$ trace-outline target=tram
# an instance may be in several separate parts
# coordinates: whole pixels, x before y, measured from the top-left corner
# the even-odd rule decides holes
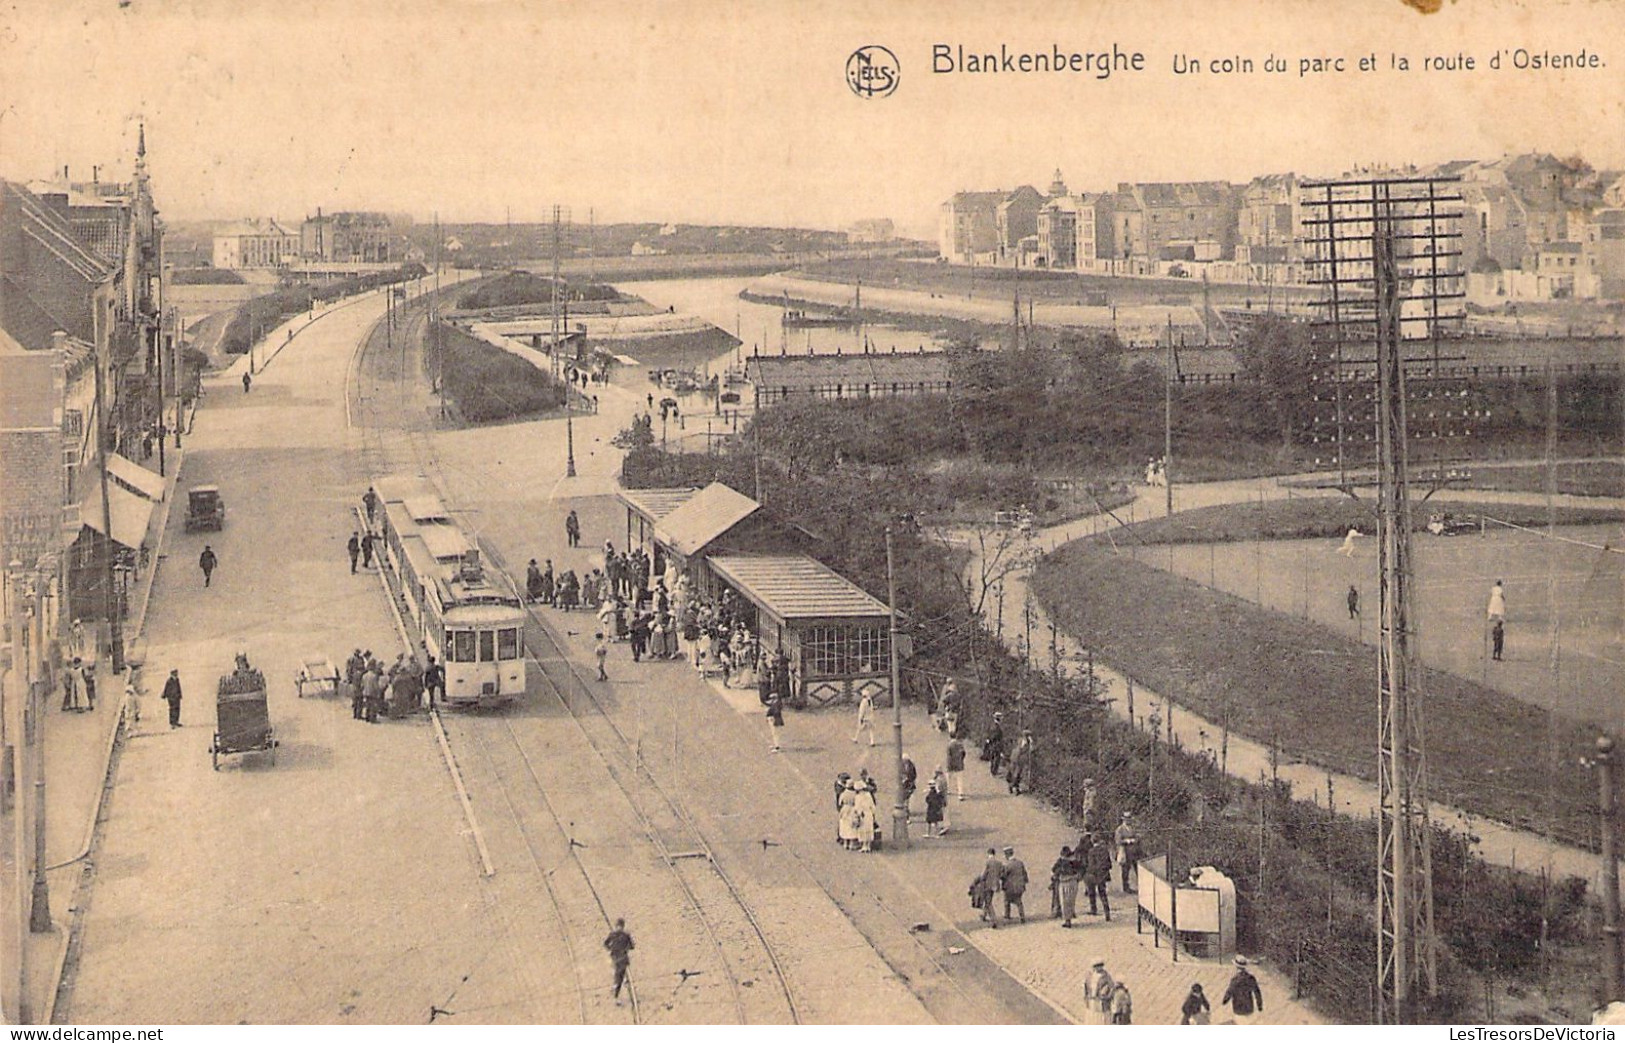
[[[395,476],[377,480],[384,550],[380,560],[394,573],[421,646],[445,667],[447,704],[484,707],[506,704],[522,695],[526,686],[524,628],[527,618],[517,591],[501,572],[484,564],[478,547],[451,516],[433,487],[420,477]]]

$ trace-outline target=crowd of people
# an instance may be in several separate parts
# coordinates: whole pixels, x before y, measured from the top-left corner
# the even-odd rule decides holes
[[[526,596],[529,601],[567,611],[593,611],[599,621],[595,637],[605,645],[626,643],[634,663],[645,659],[685,661],[704,676],[719,675],[724,686],[748,688],[774,676],[775,657],[758,649],[748,605],[731,589],[715,597],[694,590],[689,578],[672,563],[656,576],[654,561],[640,548],[620,552],[611,541],[605,541],[602,567],[594,567],[579,579],[572,568],[557,573],[552,561],[531,559],[527,566]]]
[[[433,655],[427,655],[427,665],[421,664],[416,657],[402,653],[387,667],[370,651],[356,648],[346,660],[343,677],[350,693],[353,718],[371,723],[388,716],[402,717],[433,707],[445,698],[445,671]]]

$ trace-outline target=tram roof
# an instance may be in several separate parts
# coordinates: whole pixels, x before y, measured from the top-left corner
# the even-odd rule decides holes
[[[450,525],[431,524],[418,527],[417,532],[432,555],[439,561],[460,561],[471,548],[469,542],[459,529]]]
[[[886,617],[890,613],[886,605],[817,560],[805,555],[715,555],[706,560],[715,571],[759,607],[785,620],[839,617],[864,618]]]

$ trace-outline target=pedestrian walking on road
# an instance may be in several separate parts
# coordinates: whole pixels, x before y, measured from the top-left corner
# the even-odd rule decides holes
[[[1492,648],[1492,660],[1497,661],[1503,661],[1503,655],[1505,634],[1504,621],[1498,619],[1493,622],[1491,630]]]
[[[994,896],[1002,892],[1005,865],[995,848],[990,847],[979,882],[979,894],[981,898],[981,919],[990,924],[993,929],[997,929],[997,915],[994,905]]]
[[[72,659],[68,669],[63,672],[63,699],[60,707],[63,712],[76,711],[81,709],[78,691],[78,673],[83,661],[77,656]]]
[[[918,770],[910,755],[906,752],[901,755],[902,772],[901,787],[902,802],[906,814],[911,814],[911,799],[917,788]]]
[[[1088,849],[1084,859],[1083,880],[1087,890],[1091,915],[1103,914],[1107,922],[1111,920],[1108,890],[1112,863],[1111,854],[1105,839],[1101,837],[1095,839]]]
[[[353,531],[347,543],[347,550],[349,557],[351,575],[356,574],[361,547],[359,533]]]
[[[199,558],[199,566],[203,573],[206,588],[211,585],[212,574],[218,564],[218,559],[211,546],[206,544]]]
[[[445,698],[445,672],[444,668],[433,655],[429,655],[427,665],[424,671],[423,683],[427,694],[430,710],[434,709],[437,705],[437,701],[443,702]]]
[[[1131,873],[1137,886],[1137,869],[1141,843],[1138,829],[1129,811],[1123,811],[1121,822],[1114,832],[1113,836],[1120,872],[1120,887],[1125,894],[1135,893],[1135,889],[1130,887]]]
[[[1052,865],[1052,915],[1061,919],[1063,928],[1070,928],[1076,915],[1076,901],[1083,868],[1070,847],[1062,847],[1060,854]]]
[[[994,712],[990,731],[983,743],[982,752],[983,759],[989,762],[990,774],[997,777],[1004,763],[1006,755],[1002,712]]]
[[[1350,584],[1347,594],[1347,607],[1350,620],[1360,617],[1360,595],[1357,586]]]
[[[939,768],[932,782],[927,786],[925,798],[925,820],[926,824],[925,837],[939,837],[945,835],[947,831],[945,816],[947,799],[946,794],[946,780]]]
[[[576,511],[572,509],[568,514],[565,521],[565,528],[567,539],[567,545],[572,548],[580,547],[581,527]]]
[[[383,683],[383,675],[375,662],[363,677],[362,685],[363,699],[363,720],[369,723],[376,723],[382,703]]]
[[[1115,982],[1106,967],[1104,958],[1097,957],[1092,962],[1090,971],[1085,979],[1083,991],[1086,1006],[1091,1022],[1097,1024],[1107,1024],[1109,1020],[1112,994],[1115,990]]]
[[[170,728],[181,727],[181,709],[183,694],[178,669],[172,669],[165,685],[162,695],[163,700],[168,704],[168,719]]]
[[[364,508],[369,526],[373,524],[379,499],[378,495],[373,487],[369,486],[362,498]]]
[[[616,919],[613,930],[605,939],[603,943],[611,958],[613,970],[613,997],[617,1006],[621,1005],[620,995],[621,989],[627,982],[630,960],[630,953],[635,947],[634,938],[625,930],[625,919]]]
[[[946,760],[947,774],[952,783],[958,801],[962,803],[965,799],[963,781],[966,753],[963,741],[957,737],[953,737],[946,747]]]
[[[1115,985],[1110,1000],[1110,1023],[1114,1025],[1132,1025],[1132,999],[1130,991],[1124,982],[1118,981]]]
[[[361,537],[360,546],[362,554],[362,565],[369,569],[373,567],[373,560],[375,551],[374,547],[377,537],[369,531]]]
[[[597,667],[597,681],[609,681],[605,668],[608,651],[608,644],[603,632],[597,632],[595,636],[596,645],[594,651]]]
[[[1234,960],[1236,970],[1221,999],[1221,1006],[1230,1005],[1235,1024],[1253,1024],[1262,1014],[1264,1007],[1263,998],[1257,980],[1248,970],[1248,962],[1245,956],[1237,955]]]
[[[1012,907],[1016,910],[1022,923],[1026,923],[1024,904],[1024,893],[1029,881],[1028,873],[1023,861],[1015,855],[1014,847],[1006,846],[1004,850],[1005,867],[1002,880],[1005,922],[1010,923]]]
[[[1032,766],[1034,750],[1034,740],[1032,730],[1024,730],[1011,757],[1006,774],[1008,790],[1013,796],[1021,794],[1024,782]]]
[[[857,708],[857,727],[851,740],[855,745],[867,729],[868,735],[868,744],[871,748],[876,745],[873,723],[873,715],[874,709],[872,697],[866,690],[861,696]]]
[[[772,692],[769,697],[766,707],[766,715],[770,729],[771,742],[770,753],[776,753],[781,752],[782,733],[784,725],[783,712],[783,702],[777,692]]]
[[[1209,1002],[1200,983],[1193,983],[1189,992],[1182,1005],[1181,1025],[1205,1025],[1209,1023],[1211,1010]]]
[[[88,712],[93,712],[95,708],[96,686],[96,675],[94,663],[87,663],[81,669],[81,676],[86,705],[84,709]]]
[[[246,395],[250,392],[252,381],[252,376],[247,372],[243,372],[242,379],[243,390]]]
[[[871,853],[876,832],[878,828],[878,812],[875,794],[875,784],[871,778],[868,785],[860,787],[856,790],[854,812],[854,827],[857,833],[859,850],[864,853]]]

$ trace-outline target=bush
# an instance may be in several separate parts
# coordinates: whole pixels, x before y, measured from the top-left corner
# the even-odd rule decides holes
[[[550,304],[553,292],[550,278],[523,271],[515,271],[505,275],[484,281],[481,285],[461,295],[458,300],[458,308],[466,310],[474,310],[528,304]],[[587,283],[565,285],[562,299],[566,301],[601,300],[618,300],[622,296],[613,286]]]
[[[563,407],[566,391],[565,386],[529,362],[478,339],[449,324],[441,324],[438,334],[439,350],[444,351],[444,364],[441,370],[445,393],[453,402],[459,414],[468,422],[483,423],[511,420],[532,416]]]

